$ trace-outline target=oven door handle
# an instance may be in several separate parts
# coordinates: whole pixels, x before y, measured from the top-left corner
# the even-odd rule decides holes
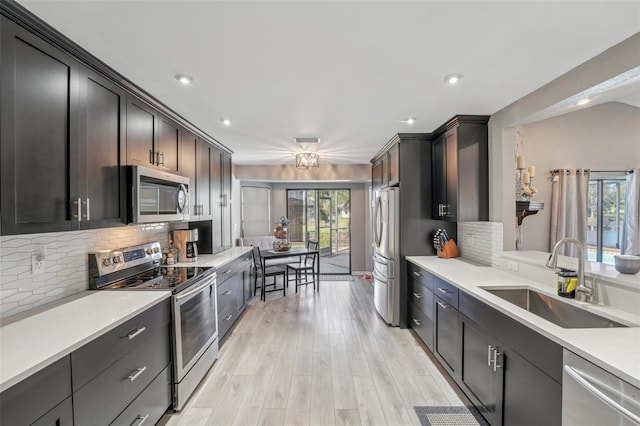
[[[216,281],[212,282],[209,280],[205,280],[205,282],[199,285],[194,289],[189,291],[186,293],[177,295],[175,298],[176,302],[178,302],[182,300],[190,297],[194,295],[209,286],[214,284],[215,282]]]
[[[608,396],[580,374],[581,373],[568,365],[564,365],[564,370],[570,377],[586,390],[601,401],[631,421],[640,424],[640,417],[615,401]]]

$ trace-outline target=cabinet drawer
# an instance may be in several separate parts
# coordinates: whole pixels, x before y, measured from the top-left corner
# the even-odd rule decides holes
[[[111,365],[145,341],[157,331],[166,327],[170,320],[170,301],[166,300],[156,305],[82,347],[72,353],[72,368],[73,390],[77,390]]]
[[[145,423],[149,425],[156,424],[171,404],[171,369],[167,366],[151,383],[114,421],[111,425],[128,426]]]
[[[107,424],[111,422],[170,362],[169,326],[165,324],[165,327],[157,330],[147,338],[144,344],[138,346],[133,350],[84,386],[74,393],[74,415],[75,423],[79,425],[100,424]]]
[[[242,281],[238,281],[235,276],[235,275],[222,284],[217,286],[217,300],[219,316],[224,312],[229,311],[235,313],[242,305],[243,290]]]
[[[415,280],[409,279],[410,286],[409,291],[409,298],[410,302],[414,304],[418,308],[422,311],[422,313],[432,321],[433,321],[434,297],[433,293],[427,288]]]
[[[409,324],[416,332],[428,348],[433,352],[433,335],[434,325],[433,320],[427,317],[422,311],[422,310],[413,303],[409,303]]]
[[[71,394],[71,366],[69,356],[68,355],[6,390],[0,394],[0,425],[13,425],[30,424],[55,407]]]
[[[229,329],[235,322],[238,318],[241,312],[241,311],[233,305],[228,305],[226,309],[218,314],[218,331],[219,341],[221,340]]]
[[[433,293],[447,303],[453,307],[457,309],[458,307],[458,288],[451,284],[437,277],[434,277],[434,282]]]
[[[219,286],[224,283],[232,276],[237,272],[245,268],[248,268],[250,263],[250,253],[244,255],[240,258],[225,265],[217,269],[217,282]]]
[[[433,291],[434,275],[428,272],[416,265],[410,262],[408,262],[409,273],[409,277],[419,282],[424,286],[431,291]]]

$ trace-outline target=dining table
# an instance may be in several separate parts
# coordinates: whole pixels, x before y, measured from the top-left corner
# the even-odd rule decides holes
[[[268,261],[271,260],[287,258],[297,258],[299,261],[303,256],[315,254],[315,260],[314,273],[317,283],[317,289],[319,292],[320,282],[320,253],[318,249],[313,250],[305,247],[293,247],[286,251],[280,251],[272,249],[261,249],[260,252],[262,259],[262,285],[265,286],[265,271],[268,266]]]

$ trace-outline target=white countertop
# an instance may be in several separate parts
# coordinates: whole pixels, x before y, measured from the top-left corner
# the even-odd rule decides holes
[[[220,268],[229,263],[235,260],[246,253],[251,252],[252,247],[234,246],[234,247],[213,255],[211,254],[199,254],[197,262],[185,262],[177,263],[173,266],[187,266],[210,267]]]
[[[573,352],[598,365],[637,387],[640,387],[640,327],[593,329],[566,329],[549,322],[494,295],[478,287],[485,286],[495,287],[504,286],[527,286],[549,294],[549,287],[497,269],[488,267],[479,267],[458,259],[443,259],[433,256],[408,256],[407,260],[454,284],[462,290]],[[587,310],[626,323],[640,324],[640,317],[613,308],[563,299],[566,303],[574,303]]]
[[[25,315],[0,327],[0,392],[1,392],[72,352],[80,347],[161,301],[171,296],[171,291],[128,291],[124,290],[106,291],[88,291],[61,301],[53,306],[29,315]]]
[[[584,270],[585,276],[637,289],[640,288],[640,274],[623,274],[618,272],[613,265],[596,262],[584,261]],[[534,266],[544,267],[549,256],[549,253],[538,251],[506,251],[501,253],[501,257]],[[558,256],[558,266],[576,270],[578,269],[578,259],[573,257],[563,256]]]

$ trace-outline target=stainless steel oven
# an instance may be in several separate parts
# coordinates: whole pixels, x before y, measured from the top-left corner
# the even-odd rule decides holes
[[[160,244],[155,242],[135,246],[89,254],[89,288],[115,290],[119,289],[148,291],[159,290],[168,290],[172,292],[172,339],[173,371],[173,409],[177,411],[181,410],[190,396],[218,357],[218,339],[216,274],[215,268],[201,267],[183,267],[158,265],[162,256]]]
[[[127,223],[142,223],[189,220],[189,178],[141,166],[127,166]]]
[[[174,333],[175,339],[174,351],[176,391],[174,397],[174,410],[180,410],[213,362],[217,358],[218,348],[217,339],[218,335],[216,289],[216,274],[214,273],[185,291],[173,296]]]

